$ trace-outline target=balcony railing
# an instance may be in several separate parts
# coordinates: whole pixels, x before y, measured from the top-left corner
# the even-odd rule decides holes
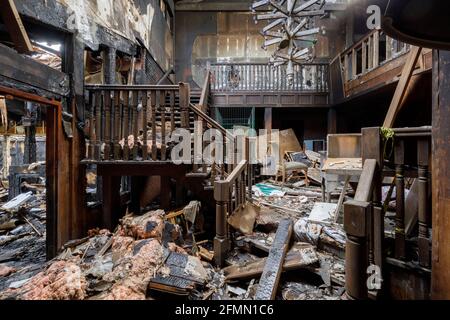
[[[211,90],[216,92],[243,91],[259,91],[264,92],[277,91],[300,92],[328,92],[328,82],[329,78],[328,69],[328,64],[318,64],[320,63],[297,65],[294,66],[294,75],[293,84],[290,86],[287,80],[286,66],[273,67],[264,63],[216,63],[211,65],[210,70],[212,74],[211,84]]]
[[[373,30],[362,39],[349,48],[340,55],[341,62],[344,70],[344,81],[349,81],[355,79],[359,76],[365,74],[382,65],[404,54],[409,51],[410,45],[404,43],[389,37],[382,30]]]

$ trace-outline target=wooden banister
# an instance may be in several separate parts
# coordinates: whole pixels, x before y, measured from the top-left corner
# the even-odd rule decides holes
[[[208,70],[206,75],[199,102],[199,109],[207,114],[209,96],[210,94],[211,72]]]
[[[429,268],[431,264],[430,257],[431,252],[429,229],[431,225],[431,216],[429,210],[429,185],[430,175],[429,160],[431,156],[431,126],[416,128],[396,128],[391,131],[393,142],[383,137],[381,128],[363,128],[362,146],[364,165],[363,170],[354,199],[344,204],[344,228],[347,234],[346,255],[346,289],[349,296],[356,299],[364,299],[368,298],[367,278],[367,266],[372,265],[378,266],[382,275],[385,268],[384,252],[393,252],[392,257],[388,261],[396,261],[400,264],[405,263],[414,264],[415,257],[409,254],[411,244],[418,249],[418,268]],[[396,202],[395,231],[395,238],[391,250],[384,250],[383,246],[393,241],[385,241],[384,225],[385,209],[381,204],[381,181],[384,176],[392,176],[392,168],[395,168]],[[418,236],[408,236],[405,231],[405,225],[412,221],[406,221],[405,188],[407,177],[418,177],[418,214],[416,218],[419,223]],[[410,147],[417,149],[417,157],[411,157]],[[389,156],[391,146],[393,150],[393,156]]]
[[[227,252],[229,248],[229,244],[227,222],[227,218],[237,210],[243,207],[247,203],[246,192],[246,187],[252,188],[248,184],[247,186],[249,171],[249,164],[248,160],[242,160],[228,176],[225,180],[216,181],[214,184],[214,197],[216,201],[216,235],[214,241],[214,245],[215,261],[218,266],[223,266]]]

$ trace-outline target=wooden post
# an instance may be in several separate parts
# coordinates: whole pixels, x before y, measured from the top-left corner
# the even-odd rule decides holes
[[[450,226],[449,212],[450,210],[450,190],[448,186],[450,179],[449,161],[450,157],[450,146],[448,142],[450,141],[450,91],[447,89],[450,88],[450,52],[442,51],[433,51],[433,103],[432,122],[433,132],[432,137],[433,141],[432,146],[432,172],[433,214],[432,221],[433,225],[432,250],[432,298],[450,300],[450,294]]]
[[[419,251],[419,264],[424,267],[429,267],[431,262],[430,257],[430,244],[428,232],[429,222],[428,207],[428,181],[429,177],[428,173],[430,149],[430,145],[428,139],[419,139],[418,144],[418,159],[419,169],[418,173],[419,183],[419,197],[418,201],[419,231],[418,243]]]
[[[56,256],[58,248],[58,232],[57,225],[58,213],[57,209],[58,199],[57,189],[58,181],[57,183],[58,143],[57,126],[58,112],[61,112],[55,108],[49,107],[46,113],[46,180],[46,248],[46,255],[48,260]]]
[[[398,84],[389,108],[383,127],[388,128],[393,128],[397,115],[402,107],[411,78],[419,57],[423,49],[419,47],[412,46],[406,62],[403,68],[401,77]]]
[[[6,0],[2,2],[2,9],[0,10],[0,14],[2,17],[4,25],[8,31],[9,34],[15,45],[16,50],[20,53],[27,53],[33,52],[33,47],[29,39],[29,38],[13,0]]]
[[[112,231],[115,225],[119,222],[120,206],[120,187],[121,177],[115,176],[110,174],[102,176],[102,227]]]
[[[333,134],[337,133],[337,113],[335,108],[330,108],[328,112],[328,134]]]
[[[396,139],[395,144],[395,149],[394,154],[396,169],[396,213],[395,244],[395,257],[398,259],[405,259],[406,255],[405,238],[405,189],[404,166],[405,156],[404,141],[402,140]]]
[[[230,184],[226,181],[223,180],[219,181],[215,181],[214,186],[214,197],[216,201],[216,235],[214,239],[214,255],[215,263],[219,266],[223,266],[226,258],[226,254],[229,248],[229,244],[227,228],[227,205],[230,200]]]
[[[179,84],[180,88],[180,92],[179,93],[180,97],[181,119],[181,124],[182,128],[189,129],[189,114],[190,92],[190,87],[188,83],[181,83]]]
[[[345,276],[346,292],[349,297],[358,300],[367,299],[368,295],[367,280],[368,259],[367,236],[368,220],[370,215],[371,207],[369,202],[364,202],[352,200],[345,203],[344,208],[344,229],[347,235],[345,258],[346,271]]]

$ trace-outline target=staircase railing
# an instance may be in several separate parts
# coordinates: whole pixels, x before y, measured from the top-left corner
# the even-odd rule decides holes
[[[356,299],[364,299],[368,297],[369,289],[367,285],[369,265],[379,269],[375,273],[381,277],[380,286],[387,262],[399,265],[405,265],[422,270],[429,270],[431,263],[431,238],[430,234],[431,222],[429,181],[430,177],[431,139],[431,127],[421,127],[419,128],[403,128],[388,130],[380,128],[369,128],[363,129],[362,149],[364,166],[354,200],[346,202],[344,206],[344,227],[347,234],[346,257],[346,289],[349,296]],[[417,212],[410,212],[406,216],[405,187],[407,178],[418,179]],[[392,248],[385,247],[390,243],[391,235],[385,233],[385,214],[395,185],[396,193],[395,225]],[[382,195],[382,182],[385,177],[394,178],[391,188],[383,202]],[[417,235],[409,231],[418,221],[418,231]],[[393,253],[386,256],[386,252]],[[380,291],[383,287],[375,289]]]
[[[252,178],[252,170],[248,160],[242,160],[234,169],[225,180],[216,181],[214,185],[214,197],[216,201],[216,235],[214,241],[214,254],[216,265],[223,266],[225,261],[226,255],[230,248],[229,231],[227,219],[235,212],[243,208],[247,203],[248,198],[251,198]]]
[[[247,197],[251,197],[252,177],[252,167],[249,163],[249,138],[235,135],[228,131],[206,113],[209,81],[209,75],[205,81],[205,85],[199,105],[193,105],[190,101],[189,85],[182,83],[178,85],[160,86],[95,85],[85,87],[88,94],[87,107],[89,117],[86,161],[96,163],[134,161],[146,162],[159,161],[168,161],[169,135],[179,128],[189,130],[191,135],[190,139],[194,174],[203,174],[209,178],[209,185],[214,187],[217,212],[217,225],[215,246],[216,262],[223,264],[224,254],[228,249],[227,217],[246,203]],[[214,143],[213,151],[209,162],[202,156],[206,142]],[[194,118],[194,128],[190,124],[191,114]],[[208,129],[216,129],[209,136]]]
[[[87,108],[89,114],[87,140],[88,145],[86,159],[94,162],[125,160],[146,161],[167,160],[167,136],[178,128],[188,129],[190,124],[189,117],[189,84],[180,83],[179,85],[91,85],[85,87],[88,95]],[[179,104],[175,103],[178,96]]]
[[[209,101],[211,88],[211,73],[208,69],[205,79],[200,98],[198,106],[201,111],[202,111],[206,114],[208,114]]]

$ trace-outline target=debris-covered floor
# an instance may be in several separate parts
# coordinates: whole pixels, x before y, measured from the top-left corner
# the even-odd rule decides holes
[[[265,290],[276,299],[293,300],[322,299],[331,300],[344,298],[344,253],[345,235],[339,220],[325,214],[330,212],[323,208],[321,187],[316,183],[306,187],[304,178],[289,177],[285,183],[267,180],[253,186],[253,203],[229,217],[232,247],[224,268],[214,267],[213,239],[196,240],[196,219],[200,217],[201,203],[194,201],[177,211],[169,212],[155,210],[139,216],[126,215],[113,233],[106,230],[91,230],[88,237],[67,243],[56,258],[45,262],[45,185],[28,186],[30,190],[9,202],[3,202],[0,214],[0,299],[191,299],[195,300],[222,299],[256,299]],[[275,271],[282,274],[279,282],[267,276],[264,266],[278,262],[280,266]],[[276,249],[281,244],[286,254],[278,258],[270,252],[272,247]],[[279,231],[288,226],[288,232]]]

